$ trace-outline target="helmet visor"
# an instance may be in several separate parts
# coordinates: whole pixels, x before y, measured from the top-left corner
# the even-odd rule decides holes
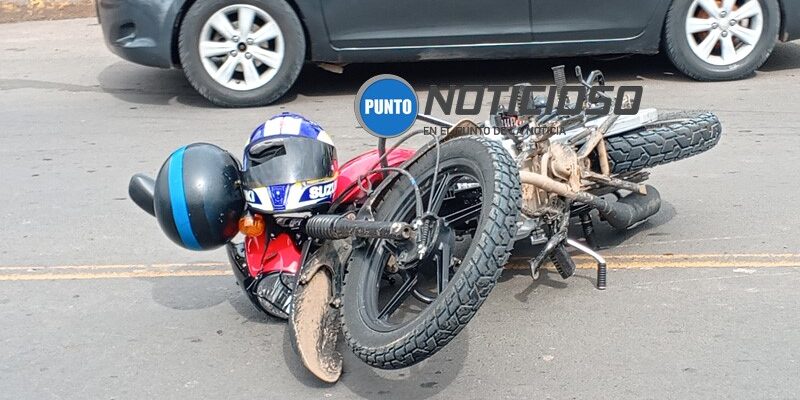
[[[243,175],[245,187],[254,188],[282,184],[286,184],[332,177],[334,173],[336,154],[334,146],[315,139],[301,137],[294,135],[274,136],[264,140],[252,143],[245,149],[245,169]]]

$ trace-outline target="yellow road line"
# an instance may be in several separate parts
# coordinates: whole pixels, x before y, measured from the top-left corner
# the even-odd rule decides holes
[[[763,268],[786,267],[800,267],[800,254],[785,253],[781,254],[770,254],[646,254],[612,255],[604,256],[610,269],[641,269],[664,268]],[[586,256],[574,256],[577,267],[583,269],[591,269],[596,267],[594,260]],[[509,268],[516,269],[528,269],[527,263],[516,261]]]
[[[620,261],[611,261],[606,258],[607,264],[609,269],[644,269],[667,268],[765,268],[788,267],[800,267],[800,260],[794,261],[726,261],[675,261],[671,262],[657,261],[650,262]],[[593,261],[578,259],[575,266],[579,269],[595,269],[597,264]],[[509,267],[512,269],[525,269],[529,268],[527,264],[518,264],[516,263]]]
[[[229,265],[221,263],[163,263],[157,264],[66,265],[57,266],[0,266],[0,281],[67,280],[138,278],[185,277],[227,276],[232,274]],[[618,254],[605,256],[609,269],[694,268],[755,268],[800,267],[800,253],[786,253],[772,254]],[[596,267],[594,261],[585,255],[575,256],[576,266],[581,269],[592,269]],[[528,269],[528,263],[522,261],[512,261],[506,267],[510,269]]]
[[[83,270],[127,269],[135,269],[139,268],[156,269],[179,268],[190,267],[227,267],[226,264],[220,263],[163,263],[161,264],[121,264],[99,265],[67,265],[45,266],[0,266],[0,271],[18,271],[16,270],[27,271],[54,270],[68,270],[72,269]]]
[[[200,277],[223,276],[232,275],[232,271],[214,270],[192,270],[162,271],[155,270],[151,271],[106,272],[96,273],[75,273],[53,274],[48,273],[36,274],[18,274],[0,275],[0,281],[23,281],[46,280],[76,280],[99,279],[130,278],[152,278],[175,277]]]

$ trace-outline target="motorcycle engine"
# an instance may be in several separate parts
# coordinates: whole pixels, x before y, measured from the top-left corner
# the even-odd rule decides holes
[[[562,183],[569,185],[573,190],[578,191],[581,187],[581,169],[576,152],[572,147],[560,142],[544,141],[533,145],[533,148],[518,158],[521,170],[532,172],[543,175]],[[531,185],[522,185],[522,191],[523,203],[522,210],[525,215],[532,218],[550,215],[557,215],[563,213],[563,204],[557,195]]]

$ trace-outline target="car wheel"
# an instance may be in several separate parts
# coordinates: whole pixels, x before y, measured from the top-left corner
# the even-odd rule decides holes
[[[740,79],[749,76],[765,62],[777,42],[779,26],[779,9],[777,0],[675,0],[668,11],[664,33],[664,46],[669,57],[676,67],[691,78],[709,81]]]
[[[187,12],[180,30],[178,45],[180,60],[188,81],[203,96],[216,105],[226,107],[243,107],[267,105],[275,101],[285,94],[296,80],[303,65],[305,54],[305,37],[298,17],[286,2],[279,0],[206,0],[195,3]]]

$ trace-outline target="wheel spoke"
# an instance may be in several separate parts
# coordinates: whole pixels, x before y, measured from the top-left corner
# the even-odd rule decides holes
[[[696,18],[689,18],[687,21],[687,33],[693,34],[694,33],[711,31],[714,20],[710,19]]]
[[[202,41],[199,46],[200,52],[201,57],[207,58],[212,57],[223,55],[228,53],[231,51],[236,49],[235,44],[229,41],[222,42],[210,41]]]
[[[249,86],[257,85],[260,75],[254,63],[254,59],[245,59],[247,58],[241,60],[240,64],[241,64],[244,76],[245,83]]]
[[[249,37],[255,17],[255,11],[247,7],[241,7],[238,11],[238,25],[239,31],[241,35],[241,39],[243,40]]]
[[[275,38],[280,35],[280,31],[277,25],[273,22],[269,22],[263,26],[249,36],[257,44],[259,44]]]
[[[443,173],[438,176],[437,188],[433,188],[432,198],[428,206],[428,210],[435,213],[440,209],[451,180],[450,173]]]
[[[445,290],[449,282],[450,274],[450,268],[452,264],[451,249],[450,244],[443,241],[440,245],[440,250],[436,257],[437,287],[439,295]]]
[[[715,0],[699,0],[698,3],[702,9],[706,11],[711,17],[715,18],[719,18],[719,8]]]
[[[260,61],[268,66],[268,67],[276,69],[280,67],[282,61],[282,57],[279,53],[258,47],[252,46],[249,49],[252,54]]]
[[[413,275],[404,281],[402,285],[380,312],[377,319],[382,319],[387,318],[394,313],[408,296],[412,294],[413,290],[417,283],[418,278],[416,273],[413,273]]]
[[[227,40],[230,40],[232,37],[237,35],[237,31],[232,25],[226,15],[219,13],[213,16],[209,21],[210,25]]]
[[[735,5],[736,1],[737,0],[723,0],[721,8],[729,14],[733,11],[733,6]]]
[[[712,31],[698,46],[697,52],[703,59],[707,59],[720,39],[720,35],[719,31]]]
[[[721,39],[721,55],[723,62],[728,63],[733,63],[736,56],[736,50],[733,41],[733,36],[729,35]]]
[[[731,27],[729,31],[734,35],[747,44],[751,45],[755,45],[758,40],[760,35],[757,31],[752,29],[746,28],[740,25],[736,25]]]
[[[761,10],[757,0],[750,0],[732,13],[731,18],[739,20],[750,18],[755,16],[761,14]]]
[[[478,203],[467,207],[442,217],[447,224],[451,226],[456,223],[469,217],[475,216],[479,215],[482,208],[482,204]]]
[[[229,82],[238,64],[236,57],[228,56],[222,65],[220,66],[215,75],[216,80],[222,82]]]

